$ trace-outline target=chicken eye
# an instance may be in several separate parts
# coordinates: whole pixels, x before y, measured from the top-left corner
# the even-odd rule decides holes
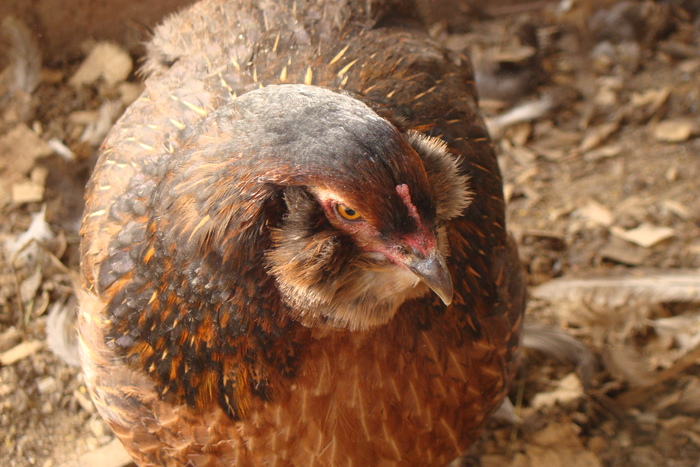
[[[336,209],[337,213],[344,219],[352,221],[358,220],[362,217],[359,212],[343,204],[337,204]]]

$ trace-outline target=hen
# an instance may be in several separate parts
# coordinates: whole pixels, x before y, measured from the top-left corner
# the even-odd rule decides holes
[[[146,89],[108,135],[88,188],[82,232],[82,287],[79,320],[81,359],[90,393],[101,414],[139,465],[444,465],[465,451],[502,401],[517,364],[525,293],[517,252],[506,233],[501,180],[493,148],[481,118],[468,58],[450,57],[388,2],[330,1],[204,0],[165,21],[148,47]]]

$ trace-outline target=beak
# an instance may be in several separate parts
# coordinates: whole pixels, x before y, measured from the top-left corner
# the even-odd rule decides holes
[[[411,255],[405,263],[405,266],[418,277],[439,296],[445,305],[450,305],[453,297],[453,285],[451,276],[444,258],[436,249],[426,258],[421,258],[416,255]]]

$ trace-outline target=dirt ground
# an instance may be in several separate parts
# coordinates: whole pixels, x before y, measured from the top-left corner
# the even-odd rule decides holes
[[[437,19],[430,32],[450,50],[470,52],[477,66],[483,109],[496,140],[508,201],[509,226],[518,241],[531,286],[529,322],[561,327],[591,349],[596,365],[588,366],[585,356],[566,360],[527,350],[522,372],[510,391],[517,420],[494,419],[463,463],[486,466],[700,466],[700,195],[700,1],[557,2],[517,2],[466,13],[459,22]],[[0,240],[0,460],[8,466],[123,465],[115,451],[99,450],[114,439],[87,396],[80,372],[50,352],[44,329],[56,311],[75,307],[71,282],[78,265],[78,229],[82,205],[82,192],[100,143],[110,125],[140,91],[135,58],[118,45],[86,44],[84,57],[69,61],[40,60],[29,29],[3,22],[9,45],[0,61]],[[525,121],[508,122],[515,107],[527,114]]]

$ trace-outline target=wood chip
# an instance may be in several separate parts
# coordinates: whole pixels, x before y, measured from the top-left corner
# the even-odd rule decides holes
[[[124,107],[128,106],[133,102],[142,94],[144,90],[144,85],[137,83],[122,82],[124,83],[119,84],[118,89],[120,96],[120,101]]]
[[[613,134],[617,131],[620,125],[620,121],[617,121],[605,124],[594,127],[587,132],[579,147],[580,152],[587,152],[599,146]]]
[[[82,64],[73,76],[69,81],[72,86],[77,87],[96,82],[99,78],[103,78],[107,84],[114,85],[126,80],[133,68],[133,63],[131,58],[127,51],[120,46],[109,42],[101,42],[96,45]]]
[[[33,168],[30,175],[30,179],[33,183],[44,186],[49,174],[48,168],[42,166],[38,166]]]
[[[676,182],[679,178],[679,170],[677,166],[673,166],[668,169],[664,175],[664,177],[667,181],[672,182]]]
[[[689,220],[692,214],[690,209],[685,205],[677,201],[673,200],[664,200],[662,204],[667,210],[675,214],[685,220]]]
[[[700,56],[700,48],[695,46],[672,40],[658,42],[660,43],[658,45],[660,51],[681,59],[686,58],[690,58]]]
[[[642,223],[639,227],[629,230],[625,230],[618,227],[612,227],[610,231],[615,236],[629,242],[636,244],[645,248],[649,248],[675,235],[675,230],[669,227],[657,226],[647,223]]]
[[[598,90],[598,91],[594,97],[594,101],[597,105],[610,108],[611,107],[619,104],[618,99],[618,94],[617,90],[614,90],[609,87],[605,86]]]
[[[112,433],[110,429],[104,420],[99,417],[91,418],[88,422],[88,426],[91,432],[95,437],[99,439],[103,439],[107,436],[107,439],[111,438]]]
[[[10,365],[15,363],[34,354],[43,347],[43,342],[34,340],[32,341],[26,341],[21,343],[9,350],[1,354],[0,355],[0,365]]]
[[[21,334],[19,330],[15,327],[11,326],[0,334],[0,352],[6,351],[16,345],[21,338]]]
[[[611,145],[606,145],[590,151],[586,153],[584,157],[586,161],[595,161],[614,157],[619,155],[622,151],[621,145],[613,144]]]
[[[514,126],[509,132],[509,137],[513,143],[516,147],[520,147],[524,146],[531,137],[532,133],[532,126],[529,122],[525,122]]]
[[[522,166],[527,166],[532,164],[537,158],[537,154],[525,147],[513,146],[507,153]]]
[[[568,154],[566,150],[560,149],[553,149],[537,148],[538,153],[548,160],[553,161],[557,161],[561,159]]]
[[[669,120],[661,121],[653,128],[653,135],[656,140],[663,142],[676,143],[686,141],[692,136],[697,129],[697,125],[695,122],[685,119],[671,119]]]
[[[543,239],[549,242],[553,245],[556,245],[556,249],[564,249],[566,244],[565,240],[565,236],[559,233],[554,231],[534,229],[528,229],[521,231],[520,238],[524,241],[529,238],[536,239]]]
[[[664,404],[664,399],[659,405],[659,409],[664,410],[671,407],[674,413],[683,413],[696,415],[700,414],[700,380],[696,379],[692,379],[678,392],[668,397],[670,404]],[[663,422],[663,429],[669,430],[676,433],[683,431],[683,432],[697,423],[697,417],[680,416]],[[697,439],[700,440],[700,434],[697,434]]]
[[[648,89],[641,93],[633,93],[631,97],[631,106],[638,107],[650,106],[653,113],[665,103],[671,93],[671,87],[665,87],[660,89]]]
[[[95,122],[99,117],[99,112],[95,110],[78,110],[80,111],[75,111],[68,115],[68,120],[72,123],[82,125],[86,125]]]
[[[514,184],[510,183],[506,183],[505,182],[503,192],[504,190],[504,200],[505,200],[507,204],[512,199],[515,189],[515,188]]]
[[[510,47],[506,50],[493,51],[489,58],[495,62],[520,63],[535,55],[538,51],[533,47],[527,46]]]
[[[96,409],[91,399],[85,394],[79,390],[76,389],[73,393],[73,396],[84,411],[90,414],[95,413]],[[83,385],[82,389],[85,389]]]
[[[700,59],[694,59],[688,60],[683,62],[678,65],[678,70],[682,72],[687,74],[696,73],[700,68]]]
[[[56,379],[52,376],[48,376],[41,378],[36,381],[36,385],[38,390],[41,394],[46,394],[55,393],[58,389],[58,385]]]
[[[118,439],[114,439],[109,443],[81,456],[77,461],[64,464],[62,467],[85,467],[89,466],[112,467],[124,467],[132,464],[132,459],[126,451],[121,443]]]
[[[41,202],[44,198],[45,186],[31,181],[27,181],[25,182],[15,183],[12,187],[12,203],[19,204],[37,202]]]

